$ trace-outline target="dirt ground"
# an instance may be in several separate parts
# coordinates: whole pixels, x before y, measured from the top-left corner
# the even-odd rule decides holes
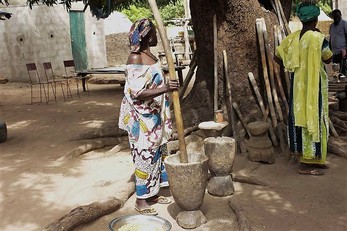
[[[110,137],[115,142],[125,142],[126,138],[115,139],[121,134],[116,125],[123,88],[116,84],[89,84],[90,95],[84,92],[79,99],[74,93],[74,98],[66,101],[58,93],[58,102],[51,101],[47,104],[30,104],[30,87],[25,84],[2,84],[0,88],[0,120],[6,121],[8,129],[8,140],[0,145],[0,230],[8,231],[29,230],[40,230],[77,206],[89,204],[96,201],[104,201],[112,195],[126,202],[122,208],[95,221],[74,229],[84,231],[106,230],[110,221],[119,216],[137,213],[133,209],[135,197],[132,193],[135,188],[131,179],[133,167],[128,149],[119,148],[111,142],[81,156],[72,156],[78,149]],[[267,183],[267,187],[235,182],[235,194],[225,198],[214,197],[206,194],[201,210],[207,218],[208,222],[195,230],[238,230],[236,219],[227,202],[231,199],[239,204],[249,220],[252,230],[286,230],[290,231],[321,230],[347,230],[347,182],[346,177],[347,159],[332,155],[328,156],[329,168],[324,176],[316,177],[297,174],[295,165],[291,164],[278,152],[276,163],[271,165],[251,162],[242,156],[236,156],[233,174],[251,177]],[[166,205],[154,205],[160,216],[170,221],[173,226],[172,231],[184,230],[175,223],[175,217],[179,210],[176,204]],[[199,143],[203,140],[195,134],[195,142]],[[166,189],[162,192],[169,197],[171,193]],[[38,89],[34,89],[37,97]]]

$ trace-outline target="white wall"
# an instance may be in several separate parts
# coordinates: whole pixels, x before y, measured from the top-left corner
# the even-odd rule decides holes
[[[347,0],[340,0],[339,3],[339,9],[341,10],[343,17],[343,19],[347,20]]]
[[[28,77],[25,65],[27,63],[35,62],[40,72],[43,73],[41,63],[51,61],[54,69],[58,73],[62,73],[63,69],[63,65],[62,61],[65,59],[71,59],[72,55],[71,50],[69,23],[69,16],[65,9],[60,5],[56,7],[36,6],[31,10],[26,6],[10,6],[3,9],[13,14],[10,20],[0,21],[0,48],[1,52],[0,61],[0,76],[7,78],[10,82],[28,82]]]
[[[104,25],[105,35],[123,33],[128,33],[132,24],[132,22],[122,13],[114,11],[108,17],[103,20],[104,21]]]
[[[104,30],[104,24],[103,19],[97,20],[97,18],[92,16],[89,12],[89,9],[87,9],[85,15],[85,31],[88,60],[88,68],[97,68],[106,67],[107,65],[106,50],[106,46]]]
[[[346,20],[347,20],[347,0],[334,0],[333,3],[333,9],[334,9],[338,8],[342,13],[342,18]]]
[[[42,62],[51,62],[56,75],[64,75],[63,60],[72,59],[69,15],[65,8],[60,4],[53,7],[49,7],[42,5],[37,5],[33,6],[32,11],[26,4],[20,3],[21,5],[2,7],[4,11],[12,13],[12,17],[8,20],[0,21],[0,49],[1,53],[0,60],[0,77],[5,77],[11,82],[29,82],[28,76],[25,64],[35,62],[40,74],[43,75]],[[89,68],[103,67],[107,66],[105,41],[103,20],[98,20],[90,14],[89,8],[85,13],[85,29]]]

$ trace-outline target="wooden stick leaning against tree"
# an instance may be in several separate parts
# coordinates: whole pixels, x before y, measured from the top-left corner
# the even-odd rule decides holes
[[[214,113],[217,109],[218,111],[218,69],[217,71],[218,66],[218,62],[217,43],[217,38],[218,40],[217,31],[217,16],[218,15],[214,14],[213,19],[213,38],[214,38],[213,42],[214,52]]]
[[[270,2],[277,16],[278,21],[280,26],[283,28],[283,21],[281,17],[280,11],[278,5],[275,0],[270,0]]]
[[[275,77],[280,94],[282,101],[283,105],[284,103],[286,113],[284,117],[288,116],[289,112],[289,107],[287,99],[283,88],[281,75],[280,71],[280,67],[278,63],[273,59],[274,71]],[[276,51],[276,49],[278,45],[278,40],[277,27],[278,26],[274,25],[274,48]],[[274,52],[275,54],[275,50]]]
[[[262,19],[257,18],[259,19],[256,20],[256,25],[258,38],[259,46],[261,57],[263,73],[267,96],[268,106],[270,110],[271,119],[273,128],[277,128],[277,120],[272,98],[271,88],[269,80],[267,65],[265,50],[264,40],[263,31],[263,24]]]
[[[277,127],[274,129],[277,129],[278,135],[280,142],[282,153],[286,153],[286,144],[287,146],[286,139],[286,126],[283,121],[284,121],[282,111],[282,109],[279,103],[278,98],[275,81],[274,78],[274,68],[273,61],[274,63],[273,55],[270,50],[269,44],[268,43],[268,39],[265,21],[262,17],[263,27],[264,42],[266,54],[270,72],[270,81],[272,89],[272,95],[274,99],[277,112],[279,118],[279,122]],[[273,136],[272,140],[274,140],[276,136],[272,135]],[[277,142],[277,138],[276,140],[275,144]]]
[[[191,61],[189,66],[189,70],[185,79],[184,80],[182,87],[179,91],[180,99],[181,102],[182,100],[190,82],[195,72],[195,70],[197,66],[197,51],[195,51],[193,55],[193,57]]]
[[[223,50],[223,56],[224,72],[224,76],[226,81],[227,91],[227,97],[229,102],[226,104],[229,112],[228,114],[229,118],[229,122],[231,123],[232,131],[233,136],[236,141],[237,137],[236,130],[236,125],[234,111],[232,105],[233,105],[233,101],[231,87],[230,80],[228,74],[228,63],[226,50]],[[236,143],[237,145],[237,140]]]
[[[247,134],[249,137],[250,139],[251,135],[251,134],[248,127],[246,122],[245,121],[243,116],[239,108],[237,103],[235,102],[234,101],[232,105],[236,112],[242,125],[247,133]]]
[[[275,105],[280,122],[281,121],[283,121],[283,116],[281,107],[278,100],[277,90],[276,89],[274,73],[273,56],[270,50],[268,42],[268,37],[267,33],[266,24],[264,18],[262,18],[263,26],[264,45],[265,47],[266,55],[269,68],[269,74],[272,93],[273,98],[275,103]]]
[[[276,7],[277,15],[280,22],[281,27],[283,28],[286,35],[290,34],[291,32],[289,27],[288,22],[284,13],[282,5],[280,1],[281,0],[273,0]]]
[[[284,77],[286,85],[287,96],[289,97],[290,93],[290,77],[289,72],[285,70],[284,72],[285,78]],[[282,44],[281,43],[283,40],[282,32],[281,28],[277,27],[277,32],[278,44]]]
[[[258,102],[260,108],[262,112],[264,121],[266,121],[267,120],[268,112],[266,111],[264,103],[258,87],[255,80],[254,76],[252,72],[249,72],[248,75],[250,81]]]
[[[268,118],[268,113],[269,113],[267,109],[265,109],[264,104],[264,102],[260,93],[254,77],[253,73],[249,72],[248,75],[249,78],[257,99],[259,106],[261,109],[263,116],[263,121],[265,121],[269,123],[269,124],[273,124],[272,123],[270,118]],[[271,125],[269,131],[270,137],[272,142],[275,147],[278,146],[278,142],[273,128]]]

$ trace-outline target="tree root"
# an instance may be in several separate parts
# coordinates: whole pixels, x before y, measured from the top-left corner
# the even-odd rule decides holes
[[[80,145],[79,147],[75,148],[70,152],[67,155],[68,158],[72,159],[91,151],[101,149],[108,146],[115,146],[114,148],[118,147],[116,148],[120,149],[116,151],[119,151],[128,147],[127,138],[128,137],[119,137],[117,138],[102,138],[95,140],[91,140],[86,144]]]
[[[329,111],[330,117],[334,116],[335,117],[336,117],[341,120],[346,121],[347,121],[347,112],[337,111]]]
[[[107,121],[102,124],[101,128],[97,129],[93,129],[82,133],[78,136],[76,140],[84,140],[100,138],[108,138],[125,136],[127,135],[126,131],[123,130],[118,127],[117,124],[119,122],[113,121]]]
[[[246,216],[245,212],[242,210],[240,205],[238,205],[234,200],[236,199],[230,199],[229,201],[229,205],[231,209],[232,209],[236,216],[237,221],[239,226],[239,230],[242,231],[249,231],[251,230],[249,221],[247,217]]]
[[[341,120],[340,118],[333,116],[329,117],[331,118],[331,121],[339,127],[339,126],[345,129],[347,129],[347,121]]]
[[[68,231],[72,230],[78,226],[92,221],[102,216],[113,212],[119,209],[123,206],[124,202],[114,197],[104,202],[95,202],[88,205],[78,207],[70,211],[70,213],[60,218],[56,221],[48,225],[45,230],[48,231]]]
[[[330,116],[331,122],[333,123],[336,130],[340,132],[338,133],[341,135],[343,135],[347,134],[347,121],[342,120],[339,118],[334,116]]]
[[[347,146],[347,137],[331,138],[333,137],[331,137],[328,142],[328,152],[331,153],[335,154],[339,156],[347,158],[347,152],[346,154]]]
[[[268,186],[270,184],[264,181],[259,180],[253,177],[241,175],[234,175],[233,173],[232,177],[234,182],[244,183],[254,185],[264,186]]]

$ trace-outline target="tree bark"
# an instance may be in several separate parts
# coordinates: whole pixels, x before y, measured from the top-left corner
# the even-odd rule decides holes
[[[218,99],[219,108],[225,109],[225,89],[223,78],[223,61],[222,50],[227,50],[228,65],[229,67],[228,74],[231,85],[232,97],[239,106],[242,114],[261,119],[261,115],[256,114],[260,111],[256,104],[247,76],[248,72],[253,72],[256,79],[259,83],[260,58],[256,38],[255,22],[256,18],[264,17],[268,26],[269,42],[271,45],[273,40],[272,29],[274,24],[278,24],[277,18],[274,12],[269,6],[266,1],[250,0],[220,0],[216,1],[196,0],[190,0],[190,6],[193,26],[198,54],[198,67],[196,75],[196,80],[190,93],[182,103],[183,115],[186,126],[190,126],[195,125],[203,121],[213,120],[213,93],[214,85],[213,78],[214,74],[213,70],[213,15],[217,14],[218,42],[217,46],[218,62],[218,74],[219,78],[218,83]],[[291,4],[291,0],[281,0],[286,15],[290,16]],[[267,11],[263,10],[261,3],[266,4]],[[262,86],[260,90],[265,91]],[[263,86],[263,82],[259,84]]]

